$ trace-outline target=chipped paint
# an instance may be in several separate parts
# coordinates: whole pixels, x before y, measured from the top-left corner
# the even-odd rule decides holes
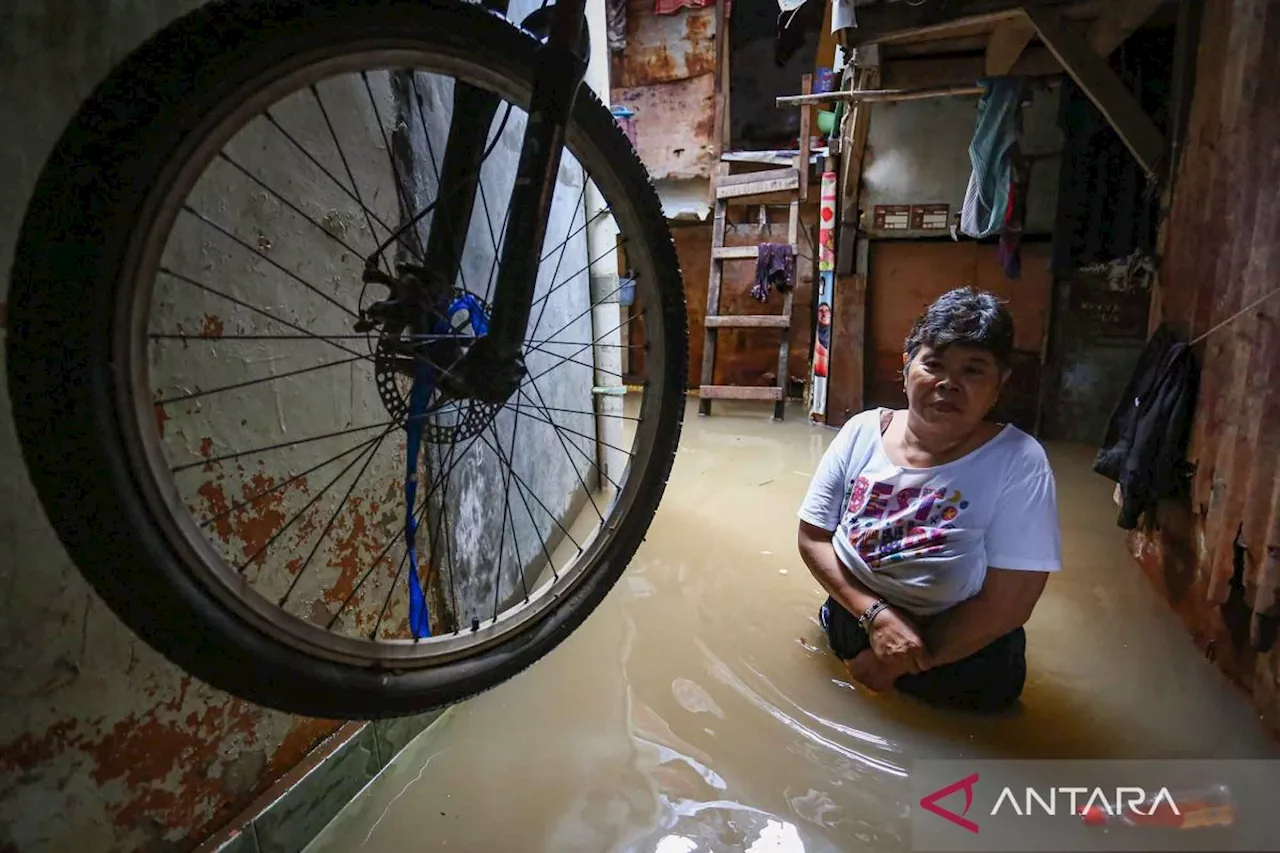
[[[611,78],[611,85],[627,88],[679,81],[716,71],[716,13],[714,7],[687,9],[673,15],[656,15],[652,3],[645,0],[629,0],[627,12],[627,48],[620,54],[614,54]]]
[[[636,112],[636,150],[655,181],[710,178],[717,151],[714,144],[715,92],[715,74],[708,73],[682,81],[632,88],[613,89],[612,102],[625,105]]]

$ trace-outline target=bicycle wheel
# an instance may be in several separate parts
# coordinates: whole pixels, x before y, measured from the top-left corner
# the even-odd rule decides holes
[[[589,615],[626,568],[658,507],[679,438],[685,399],[687,327],[680,271],[659,201],[625,135],[584,85],[571,117],[525,345],[526,379],[507,403],[489,405],[447,386],[448,369],[484,332],[539,43],[530,35],[475,6],[418,0],[288,0],[211,4],[174,23],[125,60],[78,112],[45,166],[22,228],[12,275],[7,352],[11,399],[24,458],[48,517],[77,565],[114,612],[150,645],[201,680],[265,706],[326,718],[369,718],[418,712],[462,699],[502,682],[548,653]],[[457,104],[489,104],[478,191],[464,221],[447,219],[450,200],[435,198]],[[428,278],[434,327],[413,334],[385,319],[388,297],[364,275],[367,257],[386,275]],[[432,240],[454,241],[462,263],[455,278],[414,266]],[[432,364],[435,385],[414,372]]]

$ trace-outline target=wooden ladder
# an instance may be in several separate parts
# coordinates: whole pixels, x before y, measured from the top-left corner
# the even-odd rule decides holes
[[[788,240],[797,256],[799,251],[799,210],[801,202],[807,198],[809,166],[809,108],[801,107],[800,141],[794,167],[729,174],[729,163],[720,163],[715,178],[715,201],[701,378],[699,413],[710,416],[712,401],[716,399],[774,401],[774,420],[784,420],[786,405],[794,286],[785,290],[782,314],[743,315],[718,313],[724,261],[757,261],[759,246],[725,246],[726,215],[729,205],[789,205]],[[773,386],[713,385],[718,331],[725,328],[781,329],[776,382]],[[811,75],[804,75],[803,94],[808,94],[812,84]]]

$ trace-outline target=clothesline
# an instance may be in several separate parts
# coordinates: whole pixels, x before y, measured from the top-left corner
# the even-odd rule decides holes
[[[1188,346],[1194,346],[1215,332],[1247,313],[1267,299],[1279,293],[1280,293],[1280,286],[1277,286],[1270,291],[1209,329],[1191,341]]]

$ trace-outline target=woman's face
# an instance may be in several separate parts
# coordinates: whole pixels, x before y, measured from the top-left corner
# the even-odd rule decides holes
[[[910,411],[928,424],[950,430],[963,431],[979,424],[994,405],[1009,371],[1000,369],[993,355],[987,351],[953,344],[939,353],[928,347],[921,347],[914,359],[904,354],[904,363],[907,367],[906,392]]]

